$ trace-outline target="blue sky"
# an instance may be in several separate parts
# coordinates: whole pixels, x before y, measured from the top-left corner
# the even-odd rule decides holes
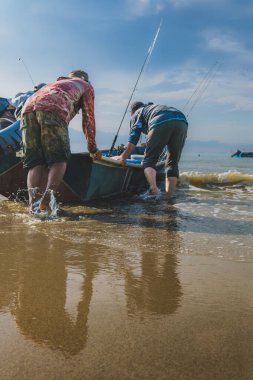
[[[228,143],[253,144],[253,1],[241,0],[85,0],[32,0],[0,0],[1,25],[0,97],[12,97],[16,92],[32,89],[32,83],[19,57],[21,57],[31,73],[34,82],[50,82],[76,68],[82,68],[89,73],[91,82],[95,90],[95,110],[98,134],[100,131],[116,133],[138,75],[161,19],[163,23],[150,60],[138,84],[133,100],[151,101],[176,107],[186,112],[194,103],[194,98],[185,106],[206,75],[210,72],[210,79],[204,92],[189,115],[189,139],[202,141],[215,140]],[[129,112],[122,126],[121,133],[127,135],[129,126]],[[81,129],[80,117],[70,123],[74,129]]]

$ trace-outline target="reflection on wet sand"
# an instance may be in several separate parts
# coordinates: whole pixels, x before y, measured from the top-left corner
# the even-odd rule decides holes
[[[92,284],[93,278],[97,270],[97,265],[92,258],[92,252],[86,251],[81,260],[76,261],[72,258],[70,267],[67,267],[67,263],[68,251],[63,251],[61,246],[57,246],[57,240],[49,238],[45,238],[38,241],[39,247],[36,251],[29,252],[34,245],[29,239],[25,240],[27,249],[22,253],[18,254],[16,265],[17,276],[18,280],[16,285],[14,302],[12,302],[11,311],[14,315],[19,330],[25,337],[47,345],[52,349],[58,349],[62,351],[66,354],[76,354],[84,347],[87,339],[87,323],[89,311],[89,306],[92,295]],[[71,308],[67,311],[66,304],[66,298],[67,292],[76,299],[76,305],[71,304]],[[66,281],[70,278],[73,282],[77,278],[79,289],[79,293],[77,298],[77,290],[75,287],[75,295],[71,289],[71,281]],[[74,319],[71,313],[76,306],[76,316]]]
[[[127,302],[127,309],[129,316],[139,312],[146,315],[150,313],[161,314],[171,314],[175,312],[180,305],[180,300],[182,292],[179,280],[177,274],[177,261],[175,253],[178,251],[180,245],[177,233],[171,233],[167,242],[167,251],[145,250],[145,248],[148,237],[147,232],[140,235],[139,245],[140,253],[136,255],[135,259],[131,258],[131,261],[126,269],[125,277],[126,279],[125,286],[125,290]],[[160,246],[158,240],[156,245]],[[136,261],[140,262],[136,266]]]
[[[180,245],[180,239],[175,231],[167,235],[167,240],[163,242],[167,247],[167,251],[150,250],[150,234],[146,228],[139,228],[134,238],[136,249],[130,253],[126,251],[124,260],[118,260],[115,248],[111,247],[106,233],[101,233],[104,228],[104,220],[93,233],[100,233],[100,243],[108,244],[103,251],[97,248],[97,241],[90,244],[82,245],[86,238],[81,228],[76,229],[74,240],[80,244],[67,243],[63,240],[62,231],[63,226],[55,224],[47,225],[41,223],[35,229],[28,226],[22,232],[22,249],[14,253],[11,247],[5,268],[0,275],[7,274],[11,269],[16,276],[1,279],[3,285],[0,300],[0,309],[9,305],[21,334],[35,342],[45,345],[54,350],[60,350],[66,355],[73,355],[81,351],[85,346],[88,335],[88,324],[89,310],[92,297],[94,276],[99,276],[99,267],[104,268],[111,265],[108,261],[108,253],[115,254],[116,272],[122,275],[124,285],[128,315],[132,316],[137,312],[143,312],[147,317],[150,313],[165,314],[174,313],[180,304],[180,300],[182,293],[177,274],[177,265],[176,254]],[[67,222],[64,227],[67,238],[71,235],[73,221]],[[152,233],[152,246],[160,245],[159,237]],[[143,219],[138,222],[140,227],[147,225],[147,215],[144,214]],[[122,246],[126,246],[129,238],[127,234],[120,239]],[[151,229],[154,222],[151,218],[148,222]],[[113,233],[117,233],[116,222]]]

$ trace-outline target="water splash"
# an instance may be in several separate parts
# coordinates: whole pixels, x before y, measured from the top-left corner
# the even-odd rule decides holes
[[[156,195],[150,193],[150,190],[148,190],[145,192],[139,195],[138,197],[144,201],[154,200],[157,201],[161,199],[162,195],[161,190],[160,192],[160,188],[158,194],[154,194]]]
[[[54,195],[54,194],[53,190],[50,190],[50,200],[49,205],[51,209],[51,212],[50,217],[53,218],[57,218],[59,215],[59,210],[60,212],[59,205],[60,204],[58,204]]]
[[[33,204],[34,211],[33,215],[39,218],[44,220],[47,219],[54,219],[59,217],[59,206],[54,195],[54,194],[53,190],[48,190],[49,196],[50,194],[49,209],[45,210],[41,210],[40,205],[41,199],[37,201]]]

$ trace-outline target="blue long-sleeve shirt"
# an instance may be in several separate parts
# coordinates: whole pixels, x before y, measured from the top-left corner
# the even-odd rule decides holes
[[[128,141],[136,146],[141,136],[141,133],[148,134],[150,130],[151,130],[160,124],[166,121],[175,120],[185,121],[188,125],[185,115],[180,111],[175,108],[161,105],[157,105],[151,104],[153,105],[148,105],[138,109],[134,114],[131,119],[130,124],[130,133]]]

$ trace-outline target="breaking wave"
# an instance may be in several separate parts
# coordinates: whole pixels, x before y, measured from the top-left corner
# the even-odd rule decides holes
[[[253,187],[253,174],[249,174],[243,173],[236,171],[228,171],[220,173],[216,172],[203,172],[191,171],[189,172],[182,172],[180,176],[180,184],[190,184],[197,187],[208,187],[206,188],[215,187],[229,187],[233,186],[240,187]]]

